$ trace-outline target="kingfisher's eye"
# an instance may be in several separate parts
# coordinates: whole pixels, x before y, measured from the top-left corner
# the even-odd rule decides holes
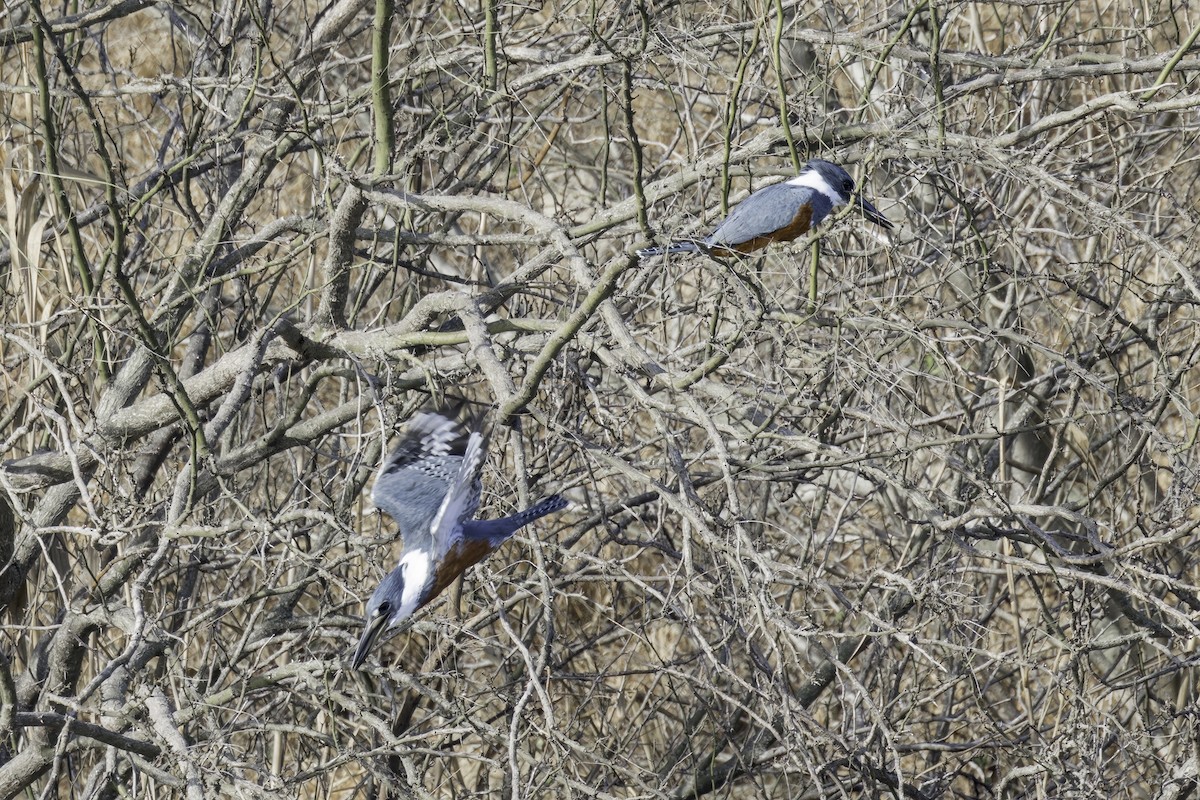
[[[381,603],[376,612],[376,616],[384,616],[389,614],[391,609],[391,605],[389,601]]]
[[[854,189],[854,183],[852,179],[848,178],[843,182],[843,188],[848,192],[852,192]]]

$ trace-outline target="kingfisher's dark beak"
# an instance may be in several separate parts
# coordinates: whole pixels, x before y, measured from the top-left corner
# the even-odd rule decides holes
[[[386,626],[388,615],[383,613],[377,613],[372,617],[367,619],[365,628],[351,660],[352,669],[359,669],[366,658],[372,645]]]
[[[893,224],[872,205],[872,204],[860,195],[857,199],[863,214],[868,220],[873,222],[888,230],[893,229]]]

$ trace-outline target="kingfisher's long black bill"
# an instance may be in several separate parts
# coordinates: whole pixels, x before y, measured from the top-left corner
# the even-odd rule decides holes
[[[858,202],[864,216],[869,220],[888,230],[893,229],[893,224],[884,216],[868,201],[859,195]]]
[[[352,669],[359,669],[366,658],[372,645],[386,626],[388,618],[386,614],[378,614],[367,620],[366,627],[354,652],[351,662]]]

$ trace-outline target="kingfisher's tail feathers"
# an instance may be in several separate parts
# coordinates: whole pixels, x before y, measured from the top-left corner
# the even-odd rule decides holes
[[[568,501],[557,493],[544,499],[528,509],[513,515],[509,518],[519,520],[522,526],[539,518],[562,509],[568,505]]]
[[[463,536],[468,539],[487,539],[492,540],[505,539],[511,536],[522,527],[544,516],[562,509],[569,504],[567,500],[559,495],[552,495],[523,511],[496,520],[471,520],[463,522]]]
[[[635,252],[640,258],[644,259],[659,255],[689,252],[696,253],[704,252],[704,248],[700,243],[693,241],[676,241],[664,246],[657,246],[641,249]]]

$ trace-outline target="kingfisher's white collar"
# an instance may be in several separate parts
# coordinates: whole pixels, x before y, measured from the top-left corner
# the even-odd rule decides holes
[[[813,189],[829,198],[835,206],[843,203],[840,192],[831,187],[822,175],[816,169],[807,169],[796,177],[785,182],[789,185]]]
[[[405,552],[401,558],[399,564],[403,569],[404,586],[399,610],[393,614],[399,613],[402,619],[412,614],[416,609],[430,577],[432,565],[432,556],[427,550],[414,550]]]

